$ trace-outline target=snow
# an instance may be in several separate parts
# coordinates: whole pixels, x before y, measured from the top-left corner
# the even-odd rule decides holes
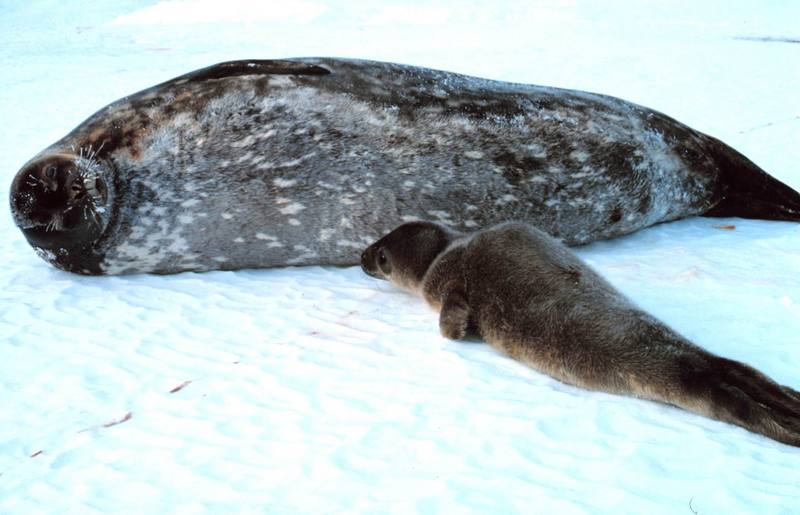
[[[6,212],[0,220],[0,493],[0,513],[234,513],[410,513],[797,513],[800,509],[800,451],[728,425],[653,403],[580,390],[556,382],[475,342],[449,342],[438,336],[437,317],[421,300],[365,276],[356,268],[298,268],[161,276],[79,277],[55,270],[36,257]],[[331,55],[405,62],[499,79],[589,90],[622,97],[663,111],[734,146],[779,179],[800,189],[800,45],[782,40],[799,40],[800,3],[746,1],[613,2],[522,0],[483,2],[270,2],[183,0],[102,3],[10,0],[0,6],[0,121],[0,195],[6,196],[13,175],[23,163],[109,101],[190,70],[228,59]],[[697,218],[658,226],[628,237],[583,247],[577,252],[633,300],[706,349],[753,365],[780,382],[800,388],[800,224]]]

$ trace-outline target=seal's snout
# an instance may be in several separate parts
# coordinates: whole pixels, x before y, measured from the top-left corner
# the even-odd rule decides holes
[[[10,198],[12,213],[17,224],[22,230],[43,227],[48,232],[74,229],[85,217],[84,207],[94,200],[102,201],[106,188],[95,178],[90,182],[73,159],[65,155],[57,155],[29,164],[18,173],[11,187]],[[90,200],[90,192],[100,198]]]
[[[367,274],[374,277],[377,277],[375,264],[372,255],[373,251],[371,246],[362,252],[360,260],[362,270]]]
[[[29,163],[18,172],[13,181],[10,191],[10,205],[14,221],[33,246],[59,256],[56,266],[71,270],[68,256],[75,255],[78,249],[86,250],[99,238],[109,219],[110,194],[105,164],[94,159],[63,153],[49,155]]]

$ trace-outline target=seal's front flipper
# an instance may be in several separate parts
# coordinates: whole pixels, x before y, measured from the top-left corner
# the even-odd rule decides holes
[[[466,336],[469,323],[469,308],[465,297],[459,290],[452,290],[446,294],[440,313],[439,325],[441,334],[448,339],[460,340]]]

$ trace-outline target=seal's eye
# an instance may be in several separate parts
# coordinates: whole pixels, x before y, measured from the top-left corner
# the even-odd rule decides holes
[[[378,252],[377,257],[378,266],[383,273],[388,276],[391,272],[390,253],[385,248],[381,248]]]
[[[56,166],[52,165],[49,165],[44,171],[44,175],[47,179],[52,180],[55,178],[57,170]]]

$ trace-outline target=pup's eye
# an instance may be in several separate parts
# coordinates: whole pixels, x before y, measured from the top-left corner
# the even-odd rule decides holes
[[[387,276],[389,276],[391,272],[392,268],[390,260],[391,253],[384,248],[380,248],[378,252],[377,257],[377,261],[379,269]]]
[[[56,166],[50,165],[44,170],[44,174],[46,178],[51,180],[55,178],[57,169],[56,170]]]

